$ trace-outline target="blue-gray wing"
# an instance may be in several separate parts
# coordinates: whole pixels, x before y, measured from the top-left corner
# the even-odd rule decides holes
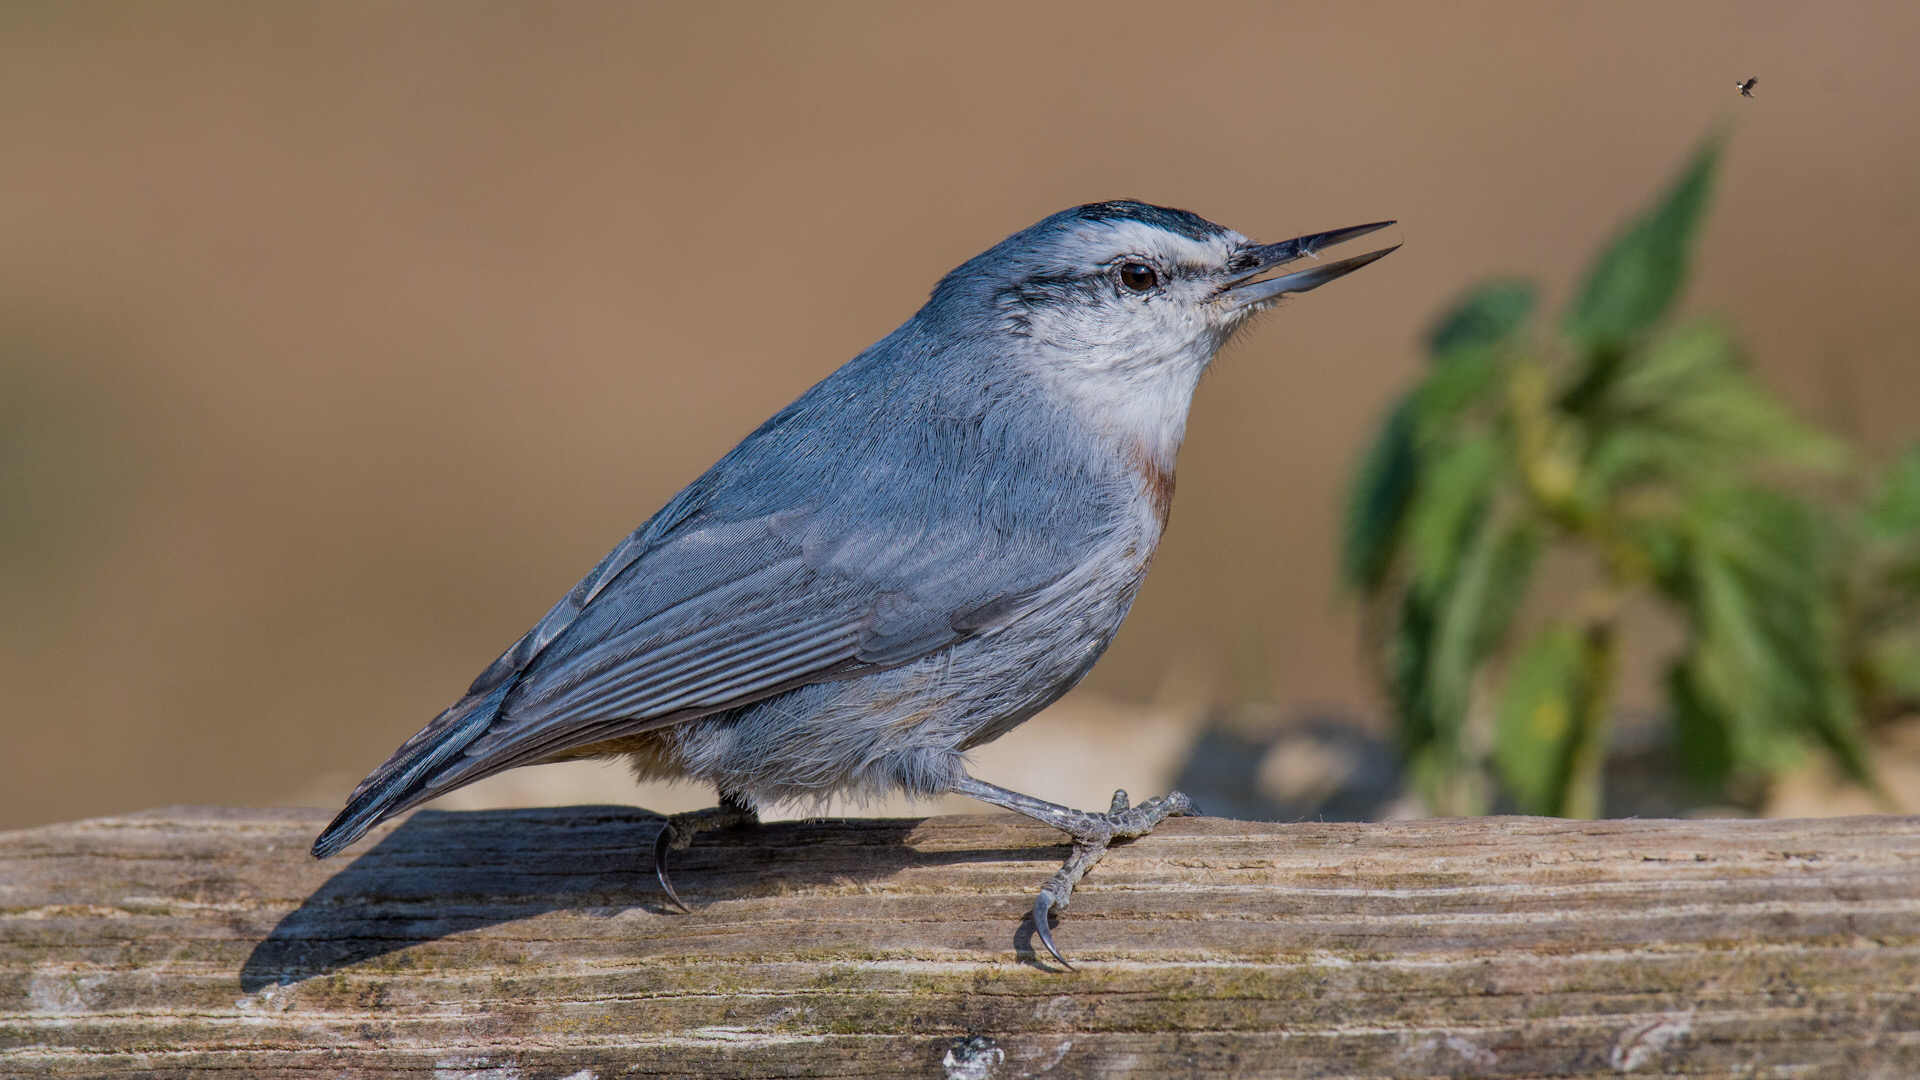
[[[769,419],[618,547],[472,685],[467,695],[414,736],[364,782],[313,846],[320,857],[342,849],[380,819],[489,774],[772,697],[795,687],[908,664],[1021,615],[1100,544],[1115,521],[1129,520],[1137,480],[1060,438],[1047,391],[987,356],[955,357],[951,334],[928,335],[918,316]]]
[[[832,508],[785,510],[726,520],[672,504],[611,554],[532,630],[475,681],[467,696],[411,739],[365,781],[314,847],[319,856],[337,851],[386,816],[496,772],[770,697],[794,687],[907,664],[1017,615],[1028,600],[1068,569],[1065,553],[1045,540],[982,526],[973,517],[938,512],[895,514],[851,528]]]
[[[491,772],[744,704],[808,683],[897,666],[950,646],[979,628],[982,610],[1005,616],[1064,567],[1007,559],[1009,553],[954,525],[910,535],[840,532],[817,514],[779,513],[683,531],[643,557],[601,591],[519,677],[494,720],[444,775],[444,783],[461,784]]]

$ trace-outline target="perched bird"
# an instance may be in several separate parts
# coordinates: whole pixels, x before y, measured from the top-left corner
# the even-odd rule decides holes
[[[365,779],[311,849],[317,858],[336,854],[384,818],[509,767],[583,757],[626,755],[640,779],[687,778],[714,786],[720,806],[668,818],[655,843],[655,868],[666,894],[683,908],[666,872],[667,855],[707,829],[755,822],[756,807],[841,794],[931,797],[954,791],[1024,814],[1070,834],[1073,852],[1033,905],[1035,932],[1058,960],[1049,921],[1112,840],[1143,836],[1166,817],[1196,812],[1178,792],[1131,807],[1121,791],[1106,812],[1080,812],[970,777],[965,755],[1041,711],[1085,676],[1125,618],[1167,521],[1176,462],[1195,385],[1224,342],[1255,313],[1362,267],[1394,247],[1272,278],[1262,276],[1305,255],[1393,224],[1381,222],[1264,245],[1182,210],[1118,200],[1069,208],[1015,234],[944,276],[917,314],[765,422],[625,540],[443,712]]]
[[[1758,82],[1757,77],[1751,77],[1742,82],[1737,82],[1736,86],[1741,96],[1751,98],[1755,96],[1752,91]]]

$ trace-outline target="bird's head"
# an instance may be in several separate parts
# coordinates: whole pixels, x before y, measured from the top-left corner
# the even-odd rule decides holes
[[[1055,214],[1014,235],[952,272],[936,290],[928,310],[963,312],[980,329],[1003,335],[1026,363],[1038,365],[1056,385],[1094,408],[1102,425],[1170,451],[1178,446],[1188,402],[1199,376],[1234,330],[1287,294],[1305,292],[1385,256],[1393,247],[1334,262],[1318,262],[1318,251],[1393,225],[1383,221],[1264,245],[1186,211],[1131,201],[1086,204]],[[1293,272],[1271,277],[1271,273],[1310,257],[1317,260]]]

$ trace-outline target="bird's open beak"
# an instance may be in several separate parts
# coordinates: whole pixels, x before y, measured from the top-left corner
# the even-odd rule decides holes
[[[1316,251],[1395,225],[1395,221],[1383,221],[1247,248],[1235,261],[1239,272],[1215,297],[1236,309],[1274,299],[1284,294],[1305,292],[1374,262],[1397,249],[1399,245],[1331,263],[1314,266],[1275,278],[1255,280],[1263,274],[1306,257],[1317,257]]]

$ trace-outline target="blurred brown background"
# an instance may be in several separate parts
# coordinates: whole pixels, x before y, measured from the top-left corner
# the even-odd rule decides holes
[[[617,540],[769,413],[913,312],[941,272],[1062,206],[1121,195],[1178,205],[1268,240],[1392,215],[1405,223],[1403,252],[1266,320],[1222,357],[1195,404],[1172,527],[1133,617],[1080,700],[1147,701],[1195,671],[1213,700],[1375,711],[1333,572],[1338,491],[1382,405],[1415,369],[1419,334],[1446,299],[1490,273],[1528,273],[1562,294],[1602,237],[1662,184],[1704,130],[1731,117],[1736,132],[1689,304],[1730,314],[1768,380],[1810,414],[1883,450],[1920,433],[1920,63],[1920,9],[1910,4],[1078,5],[8,4],[0,7],[0,828],[179,802],[271,803],[361,775],[434,714]],[[1757,100],[1737,99],[1734,81],[1758,74]]]

